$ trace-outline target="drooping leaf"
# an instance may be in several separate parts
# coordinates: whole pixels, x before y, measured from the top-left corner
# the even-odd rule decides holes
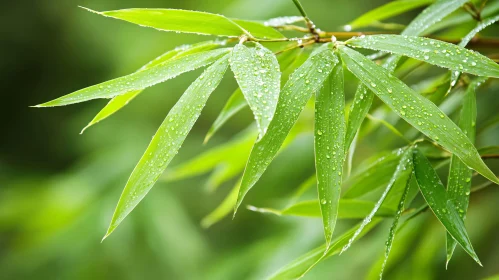
[[[389,235],[387,240],[385,244],[386,244],[384,256],[381,268],[380,274],[380,279],[382,278],[385,267],[392,248],[393,243],[397,229],[398,223],[403,211],[404,211],[404,207],[406,203],[407,198],[410,188],[410,184],[411,180],[410,179],[412,175],[412,170],[410,176],[409,174],[409,179],[407,181],[405,189],[403,194],[398,205],[396,213],[389,231]]]
[[[215,209],[205,217],[201,220],[201,226],[204,228],[209,228],[214,224],[218,222],[228,215],[233,209],[236,202],[240,184],[239,180],[237,183],[226,197],[216,209]]]
[[[486,19],[478,23],[476,27],[469,32],[461,41],[458,45],[459,46],[464,48],[477,34],[487,27],[493,24],[498,21],[499,21],[499,15],[496,15],[496,16]],[[456,84],[458,79],[459,79],[460,73],[459,71],[452,71],[451,74],[451,87],[452,87]]]
[[[464,222],[466,215],[469,202],[469,197],[471,189],[471,182],[473,171],[466,166],[459,158],[452,154],[447,185],[447,193],[448,197],[454,204],[459,215]],[[478,83],[476,81],[471,83],[468,87],[464,98],[459,121],[459,126],[464,133],[465,133],[472,143],[475,141],[475,137],[476,117],[477,113],[475,89]],[[456,246],[456,242],[448,232],[446,239],[447,249],[447,264],[448,264],[452,256]]]
[[[254,114],[259,132],[259,140],[266,133],[268,126],[274,115],[279,96],[281,75],[278,61],[274,54],[269,50],[257,43],[255,48],[249,48],[242,44],[236,45],[233,49],[230,61],[230,65],[241,90],[245,98]]]
[[[460,217],[455,205],[450,199],[444,187],[437,174],[426,157],[421,152],[416,149],[414,152],[414,166],[415,174],[421,193],[432,211],[448,232],[467,253],[479,264],[481,264],[473,248],[465,228],[462,218]]]
[[[317,187],[323,221],[324,231],[326,242],[329,245],[331,241],[336,222],[341,191],[342,174],[345,155],[345,149],[344,145],[345,137],[345,104],[343,74],[343,65],[337,64],[327,79],[325,80],[321,90],[316,93],[315,112],[314,140],[315,146],[315,161],[317,181]]]
[[[318,50],[301,66],[290,76],[290,78],[283,88],[280,95],[275,115],[269,126],[268,131],[260,141],[256,142],[250,155],[242,181],[235,210],[238,208],[247,192],[254,186],[265,170],[277,153],[284,140],[298,118],[302,110],[313,93],[320,89],[324,81],[329,75],[333,68],[339,61],[333,54],[330,45],[326,44]]]
[[[205,138],[205,143],[226,123],[229,119],[248,105],[239,87],[230,97],[222,110],[219,115],[210,128]],[[280,66],[281,72],[284,72],[284,75],[282,75],[282,82],[285,82],[287,79],[287,75],[284,71],[288,69],[293,65],[300,53],[302,49],[294,49],[296,50],[287,51],[282,53],[277,56],[278,61]]]
[[[356,239],[361,233],[363,228],[370,223],[372,219],[383,203],[397,181],[409,182],[412,171],[412,147],[401,151],[403,153],[395,171],[392,176],[387,186],[379,199],[369,214],[364,219],[359,227],[349,240],[347,244],[343,247],[340,254],[347,250]]]
[[[220,165],[230,165],[235,158],[241,157],[246,160],[253,143],[256,136],[255,127],[250,127],[236,136],[230,141],[201,153],[192,159],[171,168],[167,168],[161,179],[168,181],[174,181],[202,174],[211,170]]]
[[[111,234],[114,230],[123,220],[146,195],[163,172],[180,148],[187,135],[199,116],[208,98],[218,85],[223,77],[228,64],[228,54],[204,71],[199,78],[195,80],[171,110],[157,131],[147,149],[132,173],[124,189],[117,206],[110,225],[105,237]]]
[[[344,43],[351,46],[389,52],[399,55],[411,57],[415,59],[420,60],[442,67],[457,71],[469,73],[481,76],[495,77],[499,79],[499,65],[490,59],[474,51],[442,41],[422,37],[395,35],[370,35],[353,38]]]
[[[146,88],[173,78],[183,73],[188,72],[212,63],[227,54],[231,50],[228,48],[224,48],[197,53],[166,61],[147,69],[137,72],[99,84],[92,86],[83,89],[69,94],[48,102],[35,106],[38,107],[47,107],[68,105],[100,98],[112,98],[133,91],[141,90]]]
[[[360,225],[359,224],[335,239],[327,249],[325,244],[299,257],[273,274],[269,279],[274,280],[285,280],[298,279],[302,277],[316,265],[323,260],[339,253],[341,248],[346,244],[351,237],[358,229]],[[374,228],[382,219],[380,218],[374,218],[370,224],[363,228],[362,232],[359,236],[359,238]]]
[[[172,9],[127,9],[99,12],[84,8],[92,12],[101,15],[126,21],[140,25],[153,28],[164,31],[172,31],[186,33],[192,33],[204,35],[232,36],[237,37],[245,34],[254,36],[260,38],[282,38],[283,36],[273,28],[265,26],[261,23],[241,20],[232,20],[221,15],[203,12],[195,11]]]
[[[304,17],[300,16],[282,16],[284,17],[280,17],[272,18],[270,19],[265,21],[264,24],[266,26],[276,27],[280,27],[286,25],[292,24],[298,22],[305,21]]]
[[[226,41],[209,41],[190,45],[186,45],[178,47],[165,53],[141,67],[138,71],[141,71],[150,68],[168,60],[175,58],[177,58],[198,52],[210,50],[226,44]],[[143,91],[141,90],[137,90],[116,97],[110,100],[108,104],[97,114],[85,128],[83,128],[82,133],[88,128],[93,125],[103,120],[116,112],[125,106],[139,94]]]
[[[367,87],[363,85],[359,85],[355,93],[353,101],[351,106],[346,129],[346,133],[345,148],[348,149],[353,141],[356,134],[367,114],[372,104],[373,99],[374,95]]]
[[[252,206],[248,206],[249,210],[262,213],[268,213],[287,216],[296,216],[317,218],[322,217],[319,200],[307,200],[292,205],[282,210],[267,208],[259,208]],[[345,199],[340,199],[339,204],[337,218],[340,219],[361,219],[368,215],[375,205],[374,202],[361,200]],[[380,217],[392,217],[395,212],[394,210],[387,207],[381,206],[374,216]]]
[[[346,29],[354,29],[367,26],[374,22],[383,20],[403,13],[434,2],[434,0],[401,0],[397,1],[393,1],[386,4],[373,9],[357,18],[346,26]]]
[[[401,81],[388,72],[382,67],[371,61],[361,54],[347,47],[339,47],[342,60],[350,71],[376,94],[379,98],[401,117],[414,127],[435,141],[445,149],[459,157],[465,164],[474,169],[488,179],[499,184],[499,180],[489,168],[484,163],[474,146],[454,122],[441,111],[437,106],[414,91]]]
[[[445,17],[462,6],[468,0],[438,0],[424,10],[402,31],[401,35],[414,36],[418,36],[424,33],[424,31],[440,21]],[[357,131],[360,127],[370,108],[374,94],[365,85],[361,84],[356,92],[353,105],[350,112],[347,129],[347,136],[346,147],[350,147],[352,141]],[[394,71],[401,56],[391,55],[382,65],[390,72]],[[364,101],[358,101],[362,95]]]

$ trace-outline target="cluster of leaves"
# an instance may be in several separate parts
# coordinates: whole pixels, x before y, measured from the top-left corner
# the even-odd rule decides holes
[[[472,169],[494,183],[499,184],[499,180],[483,161],[481,152],[474,147],[476,112],[476,88],[491,78],[499,78],[499,65],[487,57],[465,47],[478,32],[499,19],[493,15],[480,22],[458,45],[419,36],[430,33],[450,13],[468,4],[466,0],[450,0],[428,1],[402,0],[385,5],[353,21],[346,29],[378,24],[381,20],[418,7],[432,3],[404,29],[400,35],[387,34],[352,36],[345,41],[339,41],[333,33],[320,31],[306,15],[300,3],[294,0],[303,17],[285,17],[272,19],[264,23],[232,19],[219,15],[200,12],[168,9],[130,9],[95,13],[162,30],[229,37],[220,41],[210,41],[182,47],[169,51],[129,75],[83,89],[37,106],[46,107],[67,105],[99,98],[112,99],[85,128],[99,122],[121,109],[146,88],[173,78],[183,73],[207,66],[206,70],[192,83],[165,118],[130,177],[120,198],[107,233],[106,238],[140,202],[159,179],[170,181],[200,174],[216,168],[207,183],[211,190],[244,171],[242,177],[221,205],[201,222],[208,227],[225,216],[234,208],[234,215],[248,192],[258,181],[276,155],[299,134],[307,130],[310,122],[300,114],[308,106],[315,106],[314,133],[316,174],[299,188],[289,206],[282,210],[248,207],[252,210],[277,214],[322,217],[326,243],[277,272],[273,279],[300,277],[325,257],[345,251],[358,239],[386,217],[394,218],[387,242],[384,264],[388,257],[396,232],[413,217],[429,207],[447,231],[447,258],[449,262],[457,243],[477,262],[481,263],[472,246],[464,225],[471,189]],[[242,132],[229,142],[210,150],[190,161],[165,171],[196,121],[209,97],[224,77],[227,68],[231,68],[239,87],[232,95],[206,136],[206,142],[236,113],[248,105],[255,116],[256,126]],[[407,140],[407,145],[381,157],[350,176],[351,158],[355,150],[355,140],[364,118],[377,119],[369,114],[375,95],[402,119],[426,137],[409,140],[388,123],[382,123]],[[439,83],[440,92],[428,98],[408,86],[393,74],[403,56],[451,70]],[[464,80],[460,87],[465,88],[459,123],[455,124],[438,106],[448,94],[455,92],[458,79]],[[451,154],[447,189],[442,183],[427,156],[440,148]],[[360,82],[351,105],[345,106],[344,71],[350,71]],[[361,223],[338,237],[333,238],[336,221],[343,218],[363,219]],[[295,203],[297,198],[316,182],[319,199]],[[427,202],[416,211],[405,211],[419,192]],[[279,30],[306,31],[304,38],[287,38]],[[376,190],[383,190],[376,202],[360,199],[364,195]],[[379,51],[369,57],[359,52],[357,48]],[[460,73],[472,74],[479,77],[461,77]],[[306,27],[295,26],[295,22],[304,22]],[[308,102],[315,93],[315,105]],[[440,163],[449,162],[445,156]]]

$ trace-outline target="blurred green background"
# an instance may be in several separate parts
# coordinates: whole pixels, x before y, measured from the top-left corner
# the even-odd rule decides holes
[[[107,102],[103,100],[57,108],[41,109],[29,107],[87,86],[130,73],[165,51],[179,45],[207,40],[208,37],[161,32],[106,18],[78,9],[79,4],[99,11],[133,7],[178,8],[219,13],[232,17],[259,20],[285,15],[298,15],[290,0],[78,0],[20,0],[1,2],[0,19],[2,34],[0,68],[2,91],[0,167],[0,279],[261,279],[323,242],[321,219],[278,217],[241,210],[235,220],[227,218],[207,229],[201,228],[200,221],[220,203],[233,186],[235,180],[226,183],[214,193],[206,192],[207,175],[170,183],[159,183],[111,237],[101,243],[115,206],[128,177],[158,126],[179,97],[200,71],[195,71],[149,89],[118,113],[80,135],[80,131]],[[445,271],[445,231],[429,212],[421,216],[397,240],[385,279],[479,279],[499,273],[499,205],[499,189],[494,186],[472,196],[467,224],[474,246],[484,265],[480,268],[460,248]],[[245,201],[250,205],[282,207],[292,191],[314,172],[312,136],[304,135],[297,138],[275,161]],[[356,244],[345,254],[328,259],[307,275],[306,279],[360,279],[377,277],[376,264],[383,252],[389,225],[388,220]],[[248,109],[237,115],[206,146],[202,146],[203,137],[237,84],[228,76],[210,99],[199,120],[171,165],[175,165],[228,140],[251,123],[252,117]],[[334,31],[363,13],[387,1],[351,1],[311,0],[302,2],[309,14],[322,30]],[[360,142],[354,163],[358,163],[376,152],[393,149],[403,144],[382,127]],[[479,92],[479,124],[497,116],[499,85],[494,83]],[[498,145],[499,131],[496,125],[477,137],[477,146]],[[474,24],[463,24],[449,33],[456,36],[465,34]],[[405,24],[418,14],[418,10],[396,18]],[[346,84],[350,95],[356,82],[350,77]],[[351,225],[352,221],[341,221],[339,231]],[[488,160],[495,173],[499,173],[498,164]],[[419,81],[415,73],[412,83]],[[499,32],[495,27],[489,33]]]

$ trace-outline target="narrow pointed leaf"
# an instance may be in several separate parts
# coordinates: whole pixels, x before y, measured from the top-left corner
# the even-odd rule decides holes
[[[410,189],[410,185],[412,173],[412,171],[411,170],[411,175],[409,175],[404,192],[401,198],[396,211],[395,216],[389,231],[389,235],[387,240],[385,244],[386,244],[384,256],[379,276],[382,280],[383,272],[387,263],[387,261],[391,251],[393,242],[394,241],[397,230],[398,223],[403,211],[404,211],[404,206],[406,203],[408,195]]]
[[[410,180],[410,176],[412,172],[412,148],[408,148],[403,151],[402,149],[403,153],[395,171],[388,184],[381,196],[369,214],[364,219],[359,227],[349,240],[347,244],[343,247],[340,254],[347,250],[361,233],[363,228],[370,223],[372,219],[383,203],[397,181],[407,182]]]
[[[499,65],[487,57],[482,55],[477,52],[449,43],[427,38],[411,36],[393,35],[369,35],[355,38],[349,40],[345,43],[351,46],[389,52],[399,55],[406,56],[445,68],[457,71],[469,73],[481,76],[495,77],[499,79]]]
[[[166,61],[174,58],[178,58],[186,55],[209,50],[216,48],[222,45],[225,45],[226,41],[209,41],[191,45],[183,46],[178,47],[165,53],[141,67],[138,71],[144,70],[160,64]],[[132,91],[122,95],[120,95],[110,100],[109,102],[91,121],[82,131],[82,133],[88,128],[93,125],[101,121],[110,116],[125,106],[139,94],[143,91],[139,90],[137,91]]]
[[[424,33],[423,32],[427,29],[440,21],[449,14],[458,9],[469,0],[438,0],[428,7],[422,12],[403,30],[402,35],[413,36],[417,36]],[[365,90],[364,85],[359,85],[349,117],[347,129],[347,134],[346,147],[350,147],[352,141],[355,135],[367,114],[370,108],[374,94],[369,90]],[[390,72],[394,71],[400,59],[400,56],[391,55],[382,65]],[[362,94],[364,98],[364,102],[359,102],[359,106],[357,106],[356,102]]]
[[[319,263],[323,260],[339,253],[341,248],[346,244],[351,237],[358,229],[360,225],[359,224],[341,235],[334,240],[327,249],[325,244],[299,257],[273,274],[269,279],[274,280],[283,280],[298,279],[302,277]],[[359,238],[367,233],[375,227],[383,219],[379,218],[374,218],[370,224],[363,228],[362,232],[359,236]]]
[[[119,19],[147,27],[151,27],[163,31],[172,31],[186,33],[192,33],[204,35],[233,36],[237,37],[245,34],[263,38],[281,38],[284,36],[275,30],[260,23],[240,20],[231,20],[221,15],[195,11],[171,9],[127,9],[99,12],[88,9],[86,10],[108,17]]]
[[[118,203],[106,236],[112,233],[114,230],[123,220],[146,195],[163,172],[180,148],[187,135],[199,116],[208,98],[218,85],[222,78],[228,65],[228,56],[226,55],[204,71],[199,78],[195,80],[171,110],[157,131],[147,149],[132,173],[126,185]]]
[[[456,209],[456,207],[448,195],[444,187],[437,174],[426,157],[421,152],[416,149],[414,153],[414,165],[415,175],[421,192],[424,198],[435,215],[445,228],[447,231],[478,264],[481,264],[473,248],[469,238],[463,221]]]
[[[468,207],[471,188],[472,170],[467,167],[459,158],[454,155],[451,158],[447,187],[447,194],[449,198],[454,204],[459,215],[464,223]],[[477,85],[477,82],[472,82],[468,87],[464,98],[459,121],[459,126],[467,136],[471,142],[475,142],[475,129],[477,110],[475,89]],[[451,236],[450,234],[447,234],[446,242],[447,246],[447,265],[452,256],[457,243]]]
[[[47,107],[68,105],[100,98],[110,98],[137,90],[141,90],[146,88],[173,78],[183,73],[194,70],[200,67],[210,64],[219,59],[228,53],[230,49],[227,48],[223,49],[219,49],[197,53],[171,60],[166,61],[150,68],[99,84],[92,86],[83,89],[61,97],[57,99],[39,105],[36,107]]]
[[[257,43],[255,48],[249,48],[242,44],[236,45],[233,49],[230,61],[230,65],[241,90],[245,98],[254,114],[259,132],[259,138],[263,137],[267,130],[268,126],[274,115],[279,96],[281,75],[278,61],[273,52],[265,48],[261,45]]]
[[[322,217],[320,204],[319,200],[309,200],[296,203],[282,210],[267,208],[248,207],[248,209],[257,212],[288,216],[296,216],[317,218]],[[340,199],[339,203],[337,219],[361,219],[368,215],[375,205],[375,203],[370,201],[347,199]],[[381,206],[375,215],[378,217],[392,217],[395,212],[394,210],[387,207]]]
[[[403,13],[434,2],[434,0],[400,0],[398,1],[393,1],[369,11],[356,19],[347,25],[349,29],[353,29],[367,26],[374,22],[383,20],[392,17],[396,16]]]
[[[461,41],[458,45],[463,48],[480,32],[487,27],[493,24],[498,21],[499,21],[499,15],[496,15],[496,16],[486,19],[478,23],[476,27],[467,34]],[[456,84],[458,79],[459,79],[460,73],[459,71],[452,71],[451,76],[451,87],[452,87]]]
[[[350,71],[376,94],[379,98],[401,117],[414,127],[435,141],[447,150],[457,156],[468,166],[474,169],[488,179],[499,185],[499,180],[490,169],[486,166],[473,144],[452,120],[443,113],[437,106],[427,99],[415,92],[400,80],[389,73],[382,67],[371,61],[361,54],[347,47],[340,47],[340,52],[342,60]]]
[[[367,114],[372,104],[374,98],[374,94],[365,86],[361,84],[357,88],[350,110],[346,132],[345,145],[346,151],[350,147],[356,134]]]
[[[205,143],[226,123],[229,119],[248,105],[239,87],[230,97],[222,110],[219,115],[210,128],[205,138]],[[282,53],[277,56],[278,61],[282,72],[288,69],[293,65],[300,53],[301,49],[299,50],[293,50]],[[285,82],[287,79],[287,75],[282,75],[282,82]]]
[[[428,7],[419,14],[403,31],[402,35],[412,35],[416,36],[422,34],[429,28],[440,21],[445,17],[461,7],[470,0],[438,0]]]
[[[329,45],[324,45],[290,76],[290,78],[283,88],[280,95],[275,115],[270,124],[267,132],[260,141],[256,142],[249,157],[243,177],[235,209],[236,210],[249,190],[254,186],[277,153],[310,97],[314,93],[320,88],[332,69],[339,61],[333,54]]]
[[[315,159],[317,182],[317,187],[324,228],[324,232],[327,245],[331,241],[338,213],[338,206],[341,192],[341,188],[343,165],[345,157],[345,149],[344,145],[345,139],[345,104],[343,74],[343,66],[338,63],[324,83],[321,90],[317,92],[315,106],[315,128],[314,138],[315,146]]]

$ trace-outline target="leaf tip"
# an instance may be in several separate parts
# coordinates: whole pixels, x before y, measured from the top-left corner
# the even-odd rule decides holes
[[[101,15],[103,15],[103,13],[98,11],[93,10],[89,8],[78,5],[78,8],[80,8],[90,12],[93,13]]]

